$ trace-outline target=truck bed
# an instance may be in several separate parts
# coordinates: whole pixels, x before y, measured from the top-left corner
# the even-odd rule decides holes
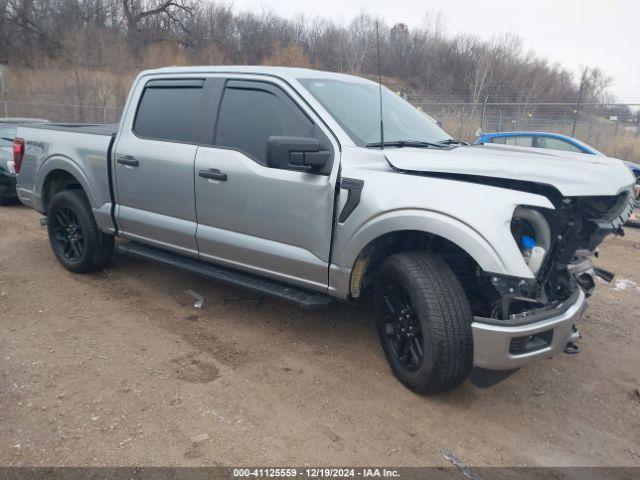
[[[110,214],[111,207],[110,172],[108,153],[113,136],[117,133],[118,124],[77,124],[51,123],[34,125],[19,125],[15,137],[24,139],[26,145],[24,158],[18,179],[18,193],[22,202],[43,213],[47,210],[44,201],[45,182],[50,173],[57,174],[64,171],[78,180],[85,192],[89,192],[89,198],[99,227],[107,231],[114,229]]]

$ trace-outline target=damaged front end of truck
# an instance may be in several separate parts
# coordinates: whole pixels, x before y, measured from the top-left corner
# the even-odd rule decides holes
[[[470,292],[474,309],[474,364],[478,369],[507,371],[516,369],[536,358],[553,355],[560,352],[577,353],[579,349],[575,343],[580,335],[575,324],[586,308],[586,299],[594,292],[596,275],[611,282],[613,274],[594,267],[591,259],[598,254],[598,247],[607,235],[624,235],[622,227],[634,209],[635,197],[633,189],[629,188],[613,196],[596,196],[564,197],[553,194],[554,209],[522,206],[516,208],[511,223],[511,232],[534,277],[526,279],[501,275],[479,274],[477,292]]]
[[[613,275],[593,266],[592,261],[606,235],[623,235],[622,227],[634,210],[636,198],[632,175],[622,162],[606,157],[584,160],[549,151],[545,152],[507,147],[468,146],[448,151],[430,151],[428,155],[401,149],[385,152],[387,163],[397,173],[455,182],[449,185],[462,193],[461,185],[474,185],[468,208],[462,208],[457,197],[438,207],[449,215],[474,228],[504,260],[503,265],[491,269],[481,268],[480,261],[452,243],[429,237],[419,247],[443,257],[463,286],[472,312],[473,362],[476,372],[511,372],[540,358],[548,358],[564,351],[571,353],[579,351],[576,342],[580,335],[575,325],[587,307],[586,300],[594,291],[597,275],[610,281]],[[522,202],[517,202],[517,195],[510,195],[508,200],[500,192],[522,192]],[[505,201],[514,206],[512,210],[504,209]]]

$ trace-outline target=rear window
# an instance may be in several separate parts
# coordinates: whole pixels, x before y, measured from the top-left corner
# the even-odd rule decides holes
[[[559,150],[578,153],[583,153],[580,149],[566,141],[560,139],[548,137],[538,137],[537,142],[537,146],[540,148]]]
[[[196,143],[196,128],[200,120],[203,101],[202,94],[202,88],[196,87],[154,87],[145,89],[138,107],[133,130],[139,137],[185,143]]]

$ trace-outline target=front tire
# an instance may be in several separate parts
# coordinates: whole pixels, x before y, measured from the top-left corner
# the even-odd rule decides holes
[[[66,190],[56,194],[51,201],[47,216],[47,225],[49,238],[52,249],[58,260],[66,269],[75,273],[86,273],[98,271],[106,267],[111,260],[114,244],[114,238],[101,232],[97,226],[88,200],[83,190]]]
[[[473,360],[473,347],[471,325],[473,317],[464,290],[452,271],[442,258],[418,251],[390,255],[381,265],[377,275],[374,294],[376,326],[386,357],[396,377],[408,388],[418,393],[432,394],[454,388],[464,381],[471,372]]]

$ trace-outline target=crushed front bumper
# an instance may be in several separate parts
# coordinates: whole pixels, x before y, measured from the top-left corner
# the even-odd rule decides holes
[[[540,314],[532,315],[524,319],[499,321],[493,319],[478,317],[474,317],[472,328],[474,351],[474,366],[490,370],[513,370],[542,358],[547,358],[564,351],[565,346],[572,335],[573,325],[579,320],[587,306],[585,293],[579,288],[572,297],[553,310]]]

